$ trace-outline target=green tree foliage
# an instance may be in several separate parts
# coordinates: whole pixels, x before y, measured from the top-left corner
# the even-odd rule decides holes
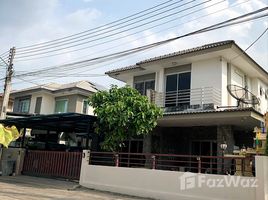
[[[104,141],[101,145],[104,150],[111,151],[118,151],[123,144],[123,142],[132,137],[139,135],[144,135],[149,134],[152,130],[157,124],[157,119],[162,116],[162,110],[154,104],[150,103],[147,97],[142,95],[136,90],[128,86],[120,88],[114,86],[108,91],[100,91],[94,94],[89,100],[89,104],[95,108],[94,113],[97,115],[98,121],[95,129],[96,133],[103,133],[105,136]]]

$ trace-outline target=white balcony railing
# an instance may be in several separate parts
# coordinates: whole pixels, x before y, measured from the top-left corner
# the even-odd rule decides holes
[[[169,112],[170,111],[181,111],[193,109],[199,109],[204,110],[213,109],[217,106],[221,105],[221,94],[220,90],[213,87],[204,87],[202,88],[196,88],[184,90],[172,91],[162,93],[151,90],[147,90],[147,96],[149,97],[151,101],[160,107],[165,108],[165,111]]]

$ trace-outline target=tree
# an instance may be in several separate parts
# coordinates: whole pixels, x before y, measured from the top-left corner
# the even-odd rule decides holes
[[[95,130],[97,134],[104,133],[104,141],[101,145],[102,149],[109,151],[118,151],[122,146],[126,140],[132,137],[139,135],[148,135],[157,124],[157,119],[162,116],[162,110],[154,104],[150,103],[147,97],[140,94],[137,90],[127,86],[120,88],[116,86],[112,86],[109,91],[99,91],[89,98],[89,104],[94,107],[94,112],[97,116],[98,120],[97,121]]]

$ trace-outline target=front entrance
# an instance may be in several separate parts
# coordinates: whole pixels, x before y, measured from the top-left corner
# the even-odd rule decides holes
[[[140,154],[142,153],[143,149],[143,140],[141,139],[133,139],[125,142],[125,146],[121,149],[122,154],[120,158],[120,160],[121,166],[130,167],[134,167],[134,166],[138,167],[144,165],[145,159],[146,158],[141,158]]]
[[[202,167],[201,172],[204,173],[212,173],[217,170],[217,159],[213,157],[216,156],[217,156],[217,142],[213,140],[202,140],[198,141],[192,141],[191,144],[191,155],[202,156],[206,156],[202,158]]]
[[[210,156],[217,156],[217,142],[212,140],[206,141],[202,141],[202,140],[200,141],[192,141],[191,146],[191,155]]]

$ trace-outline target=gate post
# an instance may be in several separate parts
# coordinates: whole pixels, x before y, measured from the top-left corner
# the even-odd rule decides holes
[[[89,165],[90,157],[90,150],[83,150],[82,157],[82,159],[80,171],[80,175],[79,182],[82,180],[85,174],[84,174],[86,170],[88,165]]]

